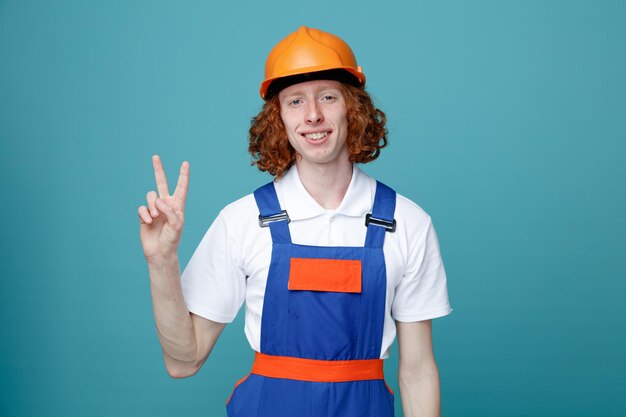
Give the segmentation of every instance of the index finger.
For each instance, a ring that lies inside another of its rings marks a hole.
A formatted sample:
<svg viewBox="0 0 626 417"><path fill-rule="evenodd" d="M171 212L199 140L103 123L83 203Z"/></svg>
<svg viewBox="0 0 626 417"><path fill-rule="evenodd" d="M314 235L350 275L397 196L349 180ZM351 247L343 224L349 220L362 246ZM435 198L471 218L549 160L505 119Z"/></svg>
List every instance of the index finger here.
<svg viewBox="0 0 626 417"><path fill-rule="evenodd" d="M166 176L159 155L153 155L152 159L155 177L158 193L161 198L169 196L169 191Z"/></svg>
<svg viewBox="0 0 626 417"><path fill-rule="evenodd" d="M184 161L181 166L180 172L176 188L173 197L181 200L184 207L188 190L189 180L189 173L190 169L188 161Z"/></svg>

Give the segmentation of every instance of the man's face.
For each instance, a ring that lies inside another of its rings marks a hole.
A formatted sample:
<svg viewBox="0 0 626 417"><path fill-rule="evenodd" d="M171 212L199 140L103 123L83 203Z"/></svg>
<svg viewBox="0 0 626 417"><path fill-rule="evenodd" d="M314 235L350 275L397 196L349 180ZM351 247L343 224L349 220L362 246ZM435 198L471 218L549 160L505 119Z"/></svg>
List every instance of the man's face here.
<svg viewBox="0 0 626 417"><path fill-rule="evenodd" d="M315 80L292 85L282 90L279 94L281 117L284 124L289 142L300 156L297 160L300 164L326 165L340 163L347 163L349 159L349 154L346 143L348 132L347 110L339 81L323 80Z"/></svg>

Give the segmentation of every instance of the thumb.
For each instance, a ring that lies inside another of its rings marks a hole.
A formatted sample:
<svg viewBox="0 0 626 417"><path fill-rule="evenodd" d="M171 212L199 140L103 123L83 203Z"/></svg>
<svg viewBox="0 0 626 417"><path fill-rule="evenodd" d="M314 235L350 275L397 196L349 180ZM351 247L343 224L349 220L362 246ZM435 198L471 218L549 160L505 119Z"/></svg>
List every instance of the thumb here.
<svg viewBox="0 0 626 417"><path fill-rule="evenodd" d="M156 202L158 209L165 215L166 219L166 224L163 226L166 227L177 234L181 234L180 233L183 227L183 222L181 218L176 214L174 210L169 203L160 198L159 197Z"/></svg>

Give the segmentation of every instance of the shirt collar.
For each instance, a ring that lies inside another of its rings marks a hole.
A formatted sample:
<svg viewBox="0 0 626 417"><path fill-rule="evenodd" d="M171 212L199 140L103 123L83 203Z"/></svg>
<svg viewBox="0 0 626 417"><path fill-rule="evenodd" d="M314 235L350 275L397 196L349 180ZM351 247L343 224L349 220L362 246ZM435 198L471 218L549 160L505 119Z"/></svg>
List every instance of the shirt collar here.
<svg viewBox="0 0 626 417"><path fill-rule="evenodd" d="M319 205L307 191L301 182L295 164L276 183L277 192L282 208L286 210L291 220L302 220L316 217L331 212L347 216L358 217L364 217L371 209L373 202L373 192L374 188L371 184L375 181L368 176L354 163L351 181L347 191L339 207L335 210L328 210Z"/></svg>

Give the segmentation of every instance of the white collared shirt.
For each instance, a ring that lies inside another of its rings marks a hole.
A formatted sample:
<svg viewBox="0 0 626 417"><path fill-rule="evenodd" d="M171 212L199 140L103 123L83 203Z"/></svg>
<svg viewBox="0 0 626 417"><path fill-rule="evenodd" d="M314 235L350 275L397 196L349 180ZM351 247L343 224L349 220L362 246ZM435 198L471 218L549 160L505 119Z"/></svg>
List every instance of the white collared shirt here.
<svg viewBox="0 0 626 417"><path fill-rule="evenodd" d="M264 294L271 256L272 244L269 228L260 228L258 222L259 211L252 193L224 208L204 236L182 274L182 287L185 300L190 312L217 322L228 323L234 319L242 304L246 301L245 332L252 349L260 352L260 336ZM381 358L386 358L396 333L394 319L403 322L427 320L452 313L448 300L446 277L436 234L429 216L413 202L397 194L395 217L398 226L394 233L386 233L384 247L387 276L387 293ZM352 178L344 199L336 210L328 210L320 206L306 190L300 180L295 165L275 184L281 208L287 211L291 220L289 227L293 243L317 246L363 246L367 229L364 224L365 215L372 210L377 181L363 173L354 163Z"/></svg>

